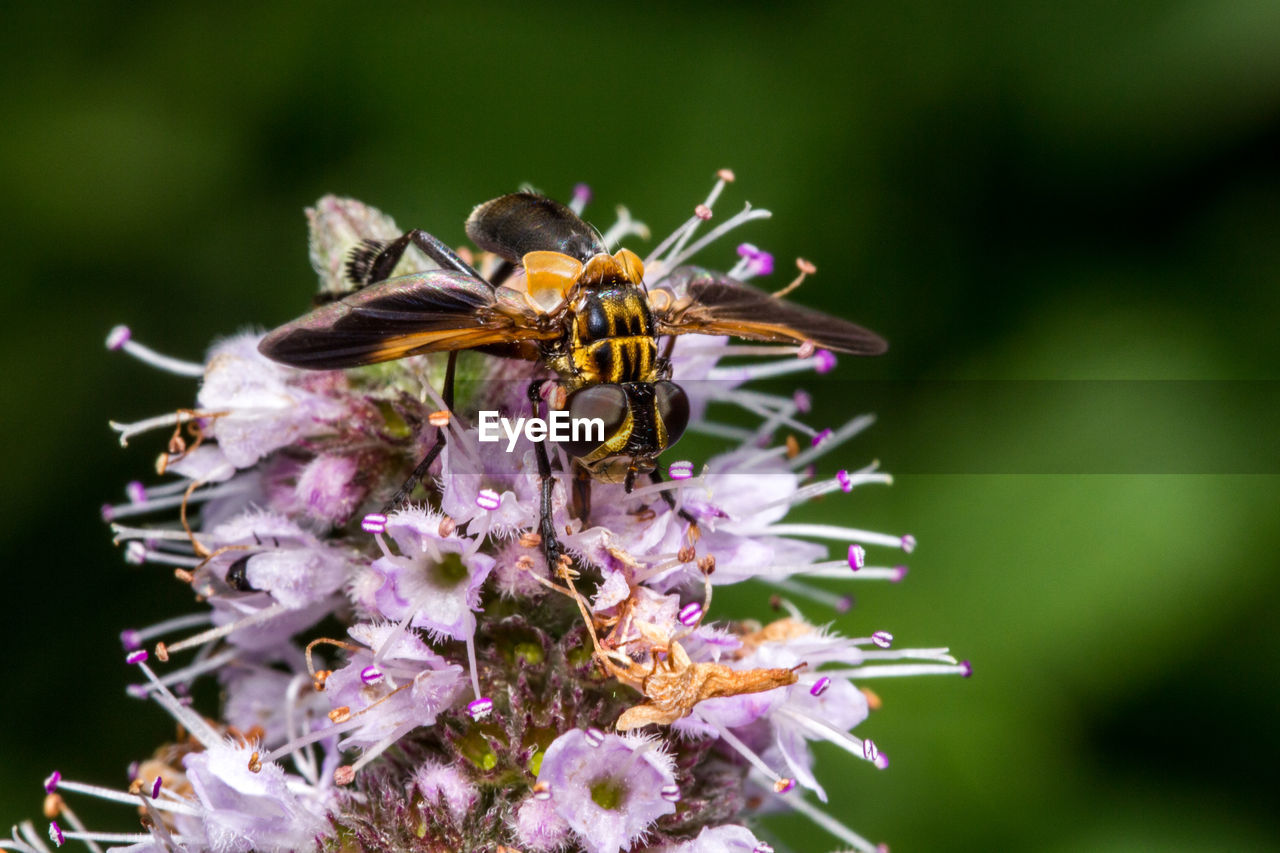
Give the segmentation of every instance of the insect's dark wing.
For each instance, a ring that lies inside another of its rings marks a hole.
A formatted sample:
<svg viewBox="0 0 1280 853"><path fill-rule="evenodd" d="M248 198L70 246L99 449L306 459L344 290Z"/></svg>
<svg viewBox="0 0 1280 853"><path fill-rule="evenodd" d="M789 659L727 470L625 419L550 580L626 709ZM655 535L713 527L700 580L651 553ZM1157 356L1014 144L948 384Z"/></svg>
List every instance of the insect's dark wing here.
<svg viewBox="0 0 1280 853"><path fill-rule="evenodd" d="M456 271L434 270L383 281L320 308L271 332L260 342L259 350L268 357L286 364L307 369L336 369L376 363L424 353L465 349L512 341L552 337L554 332L538 330L534 313L514 291L495 287L477 278Z"/></svg>
<svg viewBox="0 0 1280 853"><path fill-rule="evenodd" d="M585 262L595 255L607 251L597 232L565 205L535 193L521 192L503 196L475 207L466 224L466 234L480 248L494 253L514 264L519 264L524 255L532 251L556 251Z"/></svg>
<svg viewBox="0 0 1280 853"><path fill-rule="evenodd" d="M854 324L819 311L791 303L737 281L723 274L688 266L677 268L659 284L659 289L671 288L676 296L669 303L655 311L658 321L658 334L673 335L692 333L733 336L757 341L796 343L811 341L820 348L860 355L876 355L887 351L887 343L875 333Z"/></svg>

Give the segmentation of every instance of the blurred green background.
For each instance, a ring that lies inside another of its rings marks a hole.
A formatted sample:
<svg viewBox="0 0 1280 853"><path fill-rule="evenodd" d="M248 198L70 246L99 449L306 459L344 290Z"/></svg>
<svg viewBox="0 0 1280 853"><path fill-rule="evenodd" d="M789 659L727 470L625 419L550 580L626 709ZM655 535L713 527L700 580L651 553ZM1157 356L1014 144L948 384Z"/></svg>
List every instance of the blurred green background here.
<svg viewBox="0 0 1280 853"><path fill-rule="evenodd" d="M893 342L885 359L844 362L834 380L1058 380L1062 401L976 413L960 395L907 394L838 460L908 472L892 486L806 509L808 516L919 537L906 583L860 587L846 630L890 628L904 645L948 644L975 663L975 678L877 682L886 706L862 728L894 759L886 773L823 752L834 813L872 839L906 850L1279 850L1277 697L1280 499L1275 466L1124 466L1107 442L1156 443L1175 461L1247 440L1274 445L1276 423L1262 412L1163 396L1110 435L1089 434L1095 412L1073 381L1193 379L1274 397L1280 365L1280 4L1269 2L743 4L724 12L678 4L420 4L257 6L49 3L6 6L0 31L0 238L4 243L2 550L10 635L0 716L0 826L37 814L47 771L118 785L126 764L172 734L160 711L126 698L117 631L187 609L187 595L162 569L125 566L98 517L98 507L149 471L161 437L121 451L107 425L185 406L195 387L102 349L109 326L128 321L139 339L171 354L197 359L214 336L296 315L313 289L301 209L326 191L353 195L458 244L469 207L528 181L563 198L577 180L593 185L599 221L620 201L662 233L684 219L723 165L738 172L721 210L749 199L776 215L742 235L786 258L804 254L821 269L798 299L857 318ZM865 408L849 385L809 381L831 423ZM835 849L838 842L788 817L773 826L793 850ZM82 808L96 823L129 826L124 810ZM760 589L736 591L729 606L762 610Z"/></svg>

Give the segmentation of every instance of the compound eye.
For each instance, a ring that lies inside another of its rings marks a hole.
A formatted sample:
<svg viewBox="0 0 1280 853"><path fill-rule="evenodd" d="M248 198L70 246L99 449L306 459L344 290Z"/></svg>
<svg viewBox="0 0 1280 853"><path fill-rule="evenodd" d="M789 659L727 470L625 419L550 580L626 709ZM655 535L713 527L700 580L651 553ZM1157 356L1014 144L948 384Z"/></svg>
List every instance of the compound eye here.
<svg viewBox="0 0 1280 853"><path fill-rule="evenodd" d="M575 458L587 456L598 448L621 429L629 413L628 397L620 385L613 384L602 384L581 389L573 394L568 400L568 411L571 419L569 440L560 442L566 453ZM593 420L603 423L603 432Z"/></svg>
<svg viewBox="0 0 1280 853"><path fill-rule="evenodd" d="M679 386L672 382L663 380L655 383L655 393L657 410L666 431L666 448L674 445L680 438L688 425L690 414L690 408L687 395Z"/></svg>

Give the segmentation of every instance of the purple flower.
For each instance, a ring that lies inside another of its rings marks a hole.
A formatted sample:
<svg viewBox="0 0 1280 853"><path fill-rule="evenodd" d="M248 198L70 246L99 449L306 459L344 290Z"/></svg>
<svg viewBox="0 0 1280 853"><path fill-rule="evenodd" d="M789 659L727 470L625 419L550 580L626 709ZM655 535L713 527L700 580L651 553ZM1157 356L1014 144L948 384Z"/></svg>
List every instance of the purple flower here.
<svg viewBox="0 0 1280 853"><path fill-rule="evenodd" d="M364 764L413 729L434 724L439 714L453 705L464 687L463 670L427 647L414 633L397 630L395 625L360 623L351 627L348 633L359 645L349 652L346 665L333 671L326 681L324 694L339 720L335 731L344 735L340 747L358 746L365 749ZM375 669L379 677L371 678L370 668Z"/></svg>
<svg viewBox="0 0 1280 853"><path fill-rule="evenodd" d="M398 546L399 554L387 552L372 564L372 571L382 576L383 582L374 595L371 605L381 617L398 622L407 618L412 627L424 628L433 635L464 639L473 635L476 623L474 612L479 609L480 588L495 564L493 557L478 550L480 542L463 538L452 532L448 535L440 535L443 516L419 510L403 510L390 515L386 530Z"/></svg>
<svg viewBox="0 0 1280 853"><path fill-rule="evenodd" d="M315 838L328 835L326 797L293 783L278 764L264 764L256 772L249 769L253 748L246 746L219 742L204 751L187 755L183 762L187 777L198 805L198 832L208 849L220 853L248 853L253 850L299 850L314 847ZM184 836L197 828L183 826L187 821L180 820L178 829Z"/></svg>
<svg viewBox="0 0 1280 853"><path fill-rule="evenodd" d="M575 729L562 734L546 749L538 776L539 784L546 786L556 813L567 822L576 834L580 843L593 853L618 853L645 835L652 823L660 817L675 812L675 803L662 792L675 784L672 761L655 742L643 736L606 734L594 744L586 732Z"/></svg>
<svg viewBox="0 0 1280 853"><path fill-rule="evenodd" d="M157 353L117 326L107 347L202 385L167 414L115 426L122 444L151 432L160 457L156 481L132 481L102 513L129 562L162 566L190 586L192 601L182 614L121 633L127 661L146 677L127 692L159 704L190 737L137 763L127 792L50 775L45 787L53 813L70 796L93 797L143 809L146 830L122 836L88 831L69 809L50 816L53 840L130 844L133 851L290 851L333 847L398 850L422 844L549 853L570 848L600 853L771 853L742 823L758 810L793 808L858 851L875 846L808 802L798 786L826 797L811 745L821 740L883 769L886 752L861 733L876 702L862 682L875 678L972 672L943 648L909 648L880 625L855 638L812 626L800 606L844 613L850 597L813 583L902 579L905 566L877 565L879 549L909 554L915 538L796 517L806 502L825 496L836 512L855 512L845 494L892 478L843 449L872 423L868 414L832 425L807 423L814 402L804 390L769 393L753 381L831 371L836 357L811 343L773 345L686 334L660 344L690 402L690 428L725 448L708 459L667 455L664 478L639 476L633 485L584 482L563 449L550 444L549 520L571 564L548 567L541 544L544 487L534 446L523 436L510 446L479 442L479 412L529 416L529 381L550 375L539 362L469 352L456 360L457 390L449 407L440 392L448 357L439 353L346 370L299 370L262 357L256 333L217 341L201 364ZM400 230L390 217L355 200L326 196L308 211L311 259L325 301L343 298ZM749 205L725 216L720 200L735 175L722 169L712 190L643 261L645 287L654 303L685 299L712 274L688 263L741 225L770 215ZM764 585L787 615L766 625L735 617L715 588L748 580ZM720 256L729 276L745 280L773 272L774 256L745 242ZM442 431L448 442L406 504L381 508ZM530 302L529 277L517 267L498 290L501 300L545 306L565 298L555 287ZM612 249L649 230L623 208L600 236ZM436 266L411 245L392 271L399 276ZM21 824L10 847L48 853L30 824ZM499 259L459 249L466 262L492 278ZM218 679L217 702L193 685L206 675ZM558 407L563 386L545 383L545 404ZM782 288L788 296L814 268L797 260L800 276ZM592 194L581 188L570 209L583 211ZM724 803L750 804L729 815Z"/></svg>

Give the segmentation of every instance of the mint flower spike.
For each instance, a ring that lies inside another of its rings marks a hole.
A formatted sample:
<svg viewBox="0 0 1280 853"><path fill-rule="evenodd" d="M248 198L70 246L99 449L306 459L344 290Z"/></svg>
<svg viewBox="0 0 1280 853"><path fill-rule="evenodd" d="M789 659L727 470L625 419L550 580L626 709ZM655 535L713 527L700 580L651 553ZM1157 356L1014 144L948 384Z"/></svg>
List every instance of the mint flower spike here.
<svg viewBox="0 0 1280 853"><path fill-rule="evenodd" d="M726 338L683 334L670 343L671 376L688 394L691 430L714 438L721 450L707 458L669 457L660 482L594 483L590 518L582 520L569 457L552 446L550 510L570 565L547 566L541 545L542 482L533 445L522 437L508 450L479 442L478 412L528 413L527 384L545 375L536 363L470 354L458 360L459 393L448 412L440 393L446 359L430 355L345 371L301 371L261 357L255 331L219 339L198 361L174 358L144 346L123 325L112 330L107 345L163 372L201 381L171 411L112 426L123 443L149 441L159 456L155 473L130 482L101 512L128 563L156 568L190 587L193 602L181 615L121 631L121 646L139 675L127 694L154 705L186 734L134 763L123 786L97 785L53 773L45 782L48 828L20 823L0 849L50 853L55 845L128 846L139 853L419 850L425 839L448 849L513 849L531 853L772 853L751 829L759 809L790 807L854 850L881 850L806 798L828 799L812 745L825 741L857 758L855 783L872 784L888 753L872 735L879 702L871 679L972 673L950 651L871 623L851 637L818 623L853 606L845 581L901 581L907 568L883 557L913 551L911 535L862 529L854 517L818 525L805 512L811 500L845 508L848 493L891 485L893 478L857 446L875 419L864 413L834 424L812 424L813 395L758 390L756 379L808 381L838 368L836 356L811 344L732 343ZM689 279L673 272L691 258L745 281L779 272L774 254L730 234L770 214L749 204L723 209L735 175L722 169L687 220L646 254L645 285L680 299ZM353 199L325 196L307 211L311 259L323 299L340 298L351 286L350 273L403 233L389 215ZM763 625L734 617L714 593L719 586L751 581L781 606L780 618ZM449 441L424 478L420 502L383 512L378 508L420 460L437 427ZM85 827L72 807L86 798L118 804L122 817L143 811L145 831L118 834ZM649 228L622 206L601 236L607 246L635 249ZM435 267L411 246L393 272L403 276ZM794 274L773 291L787 296L817 270L799 259ZM483 272L496 270L496 258L463 250L458 253ZM593 198L585 184L574 189L569 208L582 212ZM219 703L197 708L192 697L216 694ZM193 690L204 678L216 678L217 691ZM520 269L506 283L525 287Z"/></svg>

